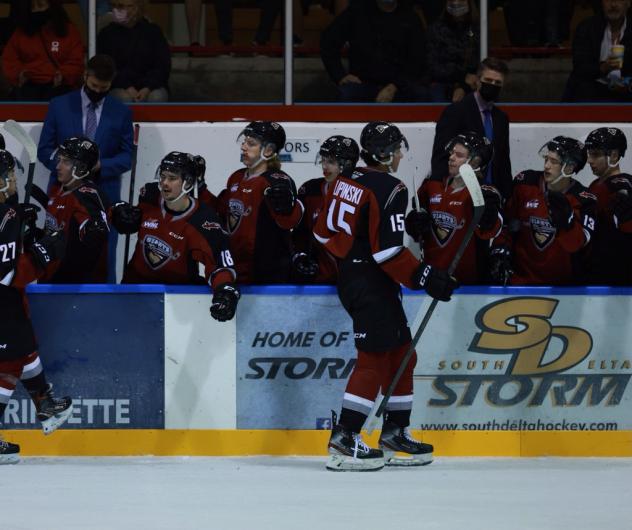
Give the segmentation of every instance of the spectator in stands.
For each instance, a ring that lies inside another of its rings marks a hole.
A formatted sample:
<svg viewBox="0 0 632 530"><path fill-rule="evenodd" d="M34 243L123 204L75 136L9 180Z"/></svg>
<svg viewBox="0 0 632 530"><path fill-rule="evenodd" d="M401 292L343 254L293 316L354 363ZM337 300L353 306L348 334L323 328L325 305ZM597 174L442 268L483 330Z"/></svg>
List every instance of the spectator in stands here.
<svg viewBox="0 0 632 530"><path fill-rule="evenodd" d="M395 0L368 0L361 2L352 2L324 31L321 37L321 57L329 75L338 86L341 101L352 101L386 103L396 101L428 101L429 93L424 79L426 54L423 25L410 3ZM347 41L349 45L349 70L344 69L341 56L342 49Z"/></svg>
<svg viewBox="0 0 632 530"><path fill-rule="evenodd" d="M112 84L112 95L125 102L163 102L168 100L168 82L171 66L171 62L169 46L159 26L150 22L144 15L145 0L111 0L113 22L100 31L97 38L97 53L112 56L116 64L117 74Z"/></svg>
<svg viewBox="0 0 632 530"><path fill-rule="evenodd" d="M275 23L278 16L283 14L283 0L259 0L261 7L260 21L252 44L256 46L268 44ZM296 46L303 44L302 34L303 24L303 16L308 14L310 0L294 0L293 3L293 44ZM283 29L281 32L283 43Z"/></svg>
<svg viewBox="0 0 632 530"><path fill-rule="evenodd" d="M573 41L573 68L565 90L564 101L632 101L629 78L632 74L632 28L627 26L627 15L631 4L631 0L602 0L604 14L591 17L581 22L577 27Z"/></svg>
<svg viewBox="0 0 632 530"><path fill-rule="evenodd" d="M230 250L234 259L238 283L269 284L288 283L290 278L290 240L292 230L298 226L305 209L298 198L295 184L291 177L280 168L279 152L285 145L286 135L282 126L275 122L265 121L255 121L247 125L238 137L241 147L241 160L245 167L237 170L228 178L226 187L218 197L218 212L230 237Z"/></svg>
<svg viewBox="0 0 632 530"><path fill-rule="evenodd" d="M445 152L445 147L451 139L461 133L472 131L485 136L493 143L494 157L486 171L484 183L494 185L506 199L511 194L512 180L509 141L509 117L495 105L500 95L508 70L506 63L494 58L486 58L478 65L476 90L464 97L461 101L451 104L444 110L437 123L432 153L432 176L441 180L448 172L448 163L449 153Z"/></svg>
<svg viewBox="0 0 632 530"><path fill-rule="evenodd" d="M16 16L17 27L4 49L2 59L4 75L12 87L13 97L18 100L29 101L47 101L52 97L69 91L79 84L83 70L83 45L78 30L69 20L60 0L32 0L30 3L26 1L17 5L18 9Z"/></svg>
<svg viewBox="0 0 632 530"><path fill-rule="evenodd" d="M82 89L51 100L41 133L38 148L38 158L51 172L49 188L57 179L55 152L58 146L67 138L75 136L86 136L98 144L100 157L93 177L110 202L114 203L120 201L120 176L131 168L131 156L133 140L132 118L130 108L108 94L115 74L114 61L108 56L98 54L88 61ZM109 283L115 283L115 268L117 235L112 230L109 244L108 279Z"/></svg>
<svg viewBox="0 0 632 530"><path fill-rule="evenodd" d="M214 4L220 41L225 45L231 45L233 41L232 22L232 0L214 0ZM202 17L202 0L185 0L185 9L190 42L191 47L196 47L200 45L200 28Z"/></svg>
<svg viewBox="0 0 632 530"><path fill-rule="evenodd" d="M427 62L432 100L437 102L448 101L460 101L465 94L476 90L476 70L478 61L480 42L480 33L476 8L473 0L446 0L443 13L428 29L427 38Z"/></svg>

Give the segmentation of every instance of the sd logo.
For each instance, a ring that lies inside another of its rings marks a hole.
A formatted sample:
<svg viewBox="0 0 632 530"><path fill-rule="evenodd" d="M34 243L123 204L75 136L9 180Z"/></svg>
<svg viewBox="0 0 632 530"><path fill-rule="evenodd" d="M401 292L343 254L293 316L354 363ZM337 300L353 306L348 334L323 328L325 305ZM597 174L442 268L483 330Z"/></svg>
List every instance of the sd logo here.
<svg viewBox="0 0 632 530"><path fill-rule="evenodd" d="M554 313L559 300L535 297L517 297L499 301L483 307L476 315L476 323L482 331L474 336L469 350L481 353L512 354L512 359L506 373L516 375L534 375L564 371L578 364L588 356L592 348L593 341L591 335L583 329L570 326L553 326L549 321ZM561 340L562 348L555 358L545 363L544 358L550 348L552 337Z"/></svg>

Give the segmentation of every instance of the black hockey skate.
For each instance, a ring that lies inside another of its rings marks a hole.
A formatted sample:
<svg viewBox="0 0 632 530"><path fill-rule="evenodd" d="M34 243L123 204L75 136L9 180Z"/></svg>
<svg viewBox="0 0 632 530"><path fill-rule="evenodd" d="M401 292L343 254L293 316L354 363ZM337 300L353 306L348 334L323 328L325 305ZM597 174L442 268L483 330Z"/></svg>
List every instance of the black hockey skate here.
<svg viewBox="0 0 632 530"><path fill-rule="evenodd" d="M6 441L0 436L0 465L5 464L14 464L19 462L19 453L20 449L19 445L11 443Z"/></svg>
<svg viewBox="0 0 632 530"><path fill-rule="evenodd" d="M376 471L382 469L384 465L383 451L371 448L363 442L359 433L354 433L337 424L333 427L328 446L328 451L330 456L326 466L328 470L335 471Z"/></svg>
<svg viewBox="0 0 632 530"><path fill-rule="evenodd" d="M55 398L52 389L52 384L48 382L46 391L38 398L36 403L37 413L37 419L41 423L43 432L47 435L52 433L68 419L72 412L72 399L69 397Z"/></svg>
<svg viewBox="0 0 632 530"><path fill-rule="evenodd" d="M411 435L408 427L401 427L391 422L386 422L383 427L379 442L379 446L384 454L385 465L392 466L418 466L430 464L433 460L433 446L416 440Z"/></svg>

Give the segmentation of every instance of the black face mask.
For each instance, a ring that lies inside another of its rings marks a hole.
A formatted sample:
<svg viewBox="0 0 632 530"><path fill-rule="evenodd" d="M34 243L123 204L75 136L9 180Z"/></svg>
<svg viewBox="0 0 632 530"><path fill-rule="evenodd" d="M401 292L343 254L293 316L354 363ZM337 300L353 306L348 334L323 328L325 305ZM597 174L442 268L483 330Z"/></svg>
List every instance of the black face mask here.
<svg viewBox="0 0 632 530"><path fill-rule="evenodd" d="M107 95L109 91L99 92L96 91L92 89L86 85L84 85L84 90L86 94L92 103L97 103L101 101Z"/></svg>
<svg viewBox="0 0 632 530"><path fill-rule="evenodd" d="M481 86L479 92L483 100L487 102L494 102L498 100L501 91L501 87L490 83L481 82Z"/></svg>

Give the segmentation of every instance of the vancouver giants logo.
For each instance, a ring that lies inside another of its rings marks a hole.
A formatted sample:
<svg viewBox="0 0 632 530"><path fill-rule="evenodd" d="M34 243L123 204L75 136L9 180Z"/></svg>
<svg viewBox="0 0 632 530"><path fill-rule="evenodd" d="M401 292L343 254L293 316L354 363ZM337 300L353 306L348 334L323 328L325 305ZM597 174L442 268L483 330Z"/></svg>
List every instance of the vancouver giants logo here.
<svg viewBox="0 0 632 530"><path fill-rule="evenodd" d="M460 223L456 216L450 213L441 211L433 211L432 214L433 219L432 228L432 232L437 243L442 247L446 246L452 238L456 232L456 230L462 228L464 223L461 219Z"/></svg>
<svg viewBox="0 0 632 530"><path fill-rule="evenodd" d="M172 248L169 244L158 238L152 235L146 235L142 241L143 254L145 261L152 270L158 270L163 266L171 259L176 259L179 257L179 253L174 253Z"/></svg>
<svg viewBox="0 0 632 530"><path fill-rule="evenodd" d="M235 231L238 227L240 223L242 217L250 215L252 209L249 205L246 209L246 207L242 201L238 199L229 199L229 205L228 228L231 233Z"/></svg>
<svg viewBox="0 0 632 530"><path fill-rule="evenodd" d="M554 226L550 222L550 220L532 216L529 219L530 231L533 243L539 250L543 250L551 244L555 238L556 230Z"/></svg>

